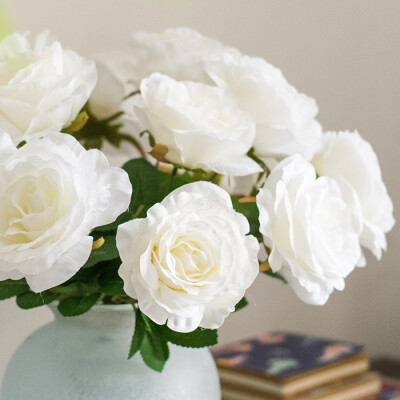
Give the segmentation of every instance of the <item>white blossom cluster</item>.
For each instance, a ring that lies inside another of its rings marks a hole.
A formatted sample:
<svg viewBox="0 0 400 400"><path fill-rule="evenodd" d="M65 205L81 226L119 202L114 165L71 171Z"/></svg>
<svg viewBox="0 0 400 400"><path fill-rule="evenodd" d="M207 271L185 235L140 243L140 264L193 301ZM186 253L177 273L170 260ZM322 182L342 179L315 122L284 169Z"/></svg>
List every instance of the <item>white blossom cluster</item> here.
<svg viewBox="0 0 400 400"><path fill-rule="evenodd" d="M76 139L60 131L70 125L88 102L97 118L105 118L120 109L124 94L123 83L133 84L138 93L130 111L164 151L164 161L192 173L200 171L233 181L244 183L256 196L260 229L272 271L281 273L301 299L311 304L324 304L334 289L343 290L346 276L357 266L365 265L362 247L369 249L378 259L386 248L385 234L394 226L393 206L382 179L377 158L371 146L356 132L325 132L316 118L318 110L316 102L290 85L279 70L261 58L250 57L190 29L169 29L159 34L138 33L132 37L130 53L119 63L114 59L115 75L104 66L83 58L41 33L32 46L26 35L14 34L0 42L0 280L25 278L32 290L39 292L61 284L70 278L85 264L92 250L91 229L114 221L130 205L132 186L124 170L111 167L100 149L85 150ZM198 181L180 187L149 209L146 218L137 218L120 225L116 238L122 264L119 271L127 295L137 300L141 310L155 322L180 332L190 332L198 327L218 328L256 278L259 268L257 238L248 234L250 227L246 218L234 210L229 192L213 183Z"/></svg>

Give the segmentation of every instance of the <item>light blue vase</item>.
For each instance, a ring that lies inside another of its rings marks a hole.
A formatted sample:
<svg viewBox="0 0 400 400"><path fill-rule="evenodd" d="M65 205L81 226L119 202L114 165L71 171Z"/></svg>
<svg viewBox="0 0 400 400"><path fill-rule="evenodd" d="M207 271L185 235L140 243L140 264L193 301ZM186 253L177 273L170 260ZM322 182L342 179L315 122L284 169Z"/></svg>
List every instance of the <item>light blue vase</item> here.
<svg viewBox="0 0 400 400"><path fill-rule="evenodd" d="M162 373L158 373L148 368L143 362L139 354L127 361L127 356L134 327L134 315L132 307L126 305L116 306L96 306L88 313L78 317L67 318L60 316L54 306L55 320L32 334L19 348L10 361L4 377L0 400L163 400L221 400L218 374L212 357L208 349L191 349L170 345L170 357Z"/></svg>

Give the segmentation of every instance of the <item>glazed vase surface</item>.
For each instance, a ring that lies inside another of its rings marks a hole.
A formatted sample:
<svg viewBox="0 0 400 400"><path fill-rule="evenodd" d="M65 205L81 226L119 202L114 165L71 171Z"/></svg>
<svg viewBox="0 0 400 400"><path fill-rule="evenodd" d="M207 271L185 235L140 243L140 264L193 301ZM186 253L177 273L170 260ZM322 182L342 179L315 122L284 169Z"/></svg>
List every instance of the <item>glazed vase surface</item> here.
<svg viewBox="0 0 400 400"><path fill-rule="evenodd" d="M0 400L189 400L221 400L219 380L215 364L208 349L189 349L169 344L170 356L162 373L155 372L146 366L138 353L128 361L127 357L134 328L134 313L132 307L127 305L107 306L94 306L90 312L78 317L67 318L60 316L54 307L55 320L32 334L18 349L9 363L3 381Z"/></svg>

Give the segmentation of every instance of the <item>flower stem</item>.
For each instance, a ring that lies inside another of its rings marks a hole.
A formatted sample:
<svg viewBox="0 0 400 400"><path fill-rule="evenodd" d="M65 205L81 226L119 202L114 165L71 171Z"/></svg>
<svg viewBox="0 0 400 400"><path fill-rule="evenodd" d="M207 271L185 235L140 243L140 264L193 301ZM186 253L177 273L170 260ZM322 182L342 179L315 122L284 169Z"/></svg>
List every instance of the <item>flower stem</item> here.
<svg viewBox="0 0 400 400"><path fill-rule="evenodd" d="M171 173L171 175L168 187L167 194L171 192L172 187L173 183L174 180L178 170L177 167L174 167Z"/></svg>
<svg viewBox="0 0 400 400"><path fill-rule="evenodd" d="M130 143L139 151L142 158L147 158L147 155L139 141L133 137L127 134L119 133L118 137L122 140L124 140Z"/></svg>
<svg viewBox="0 0 400 400"><path fill-rule="evenodd" d="M141 93L140 90L136 90L136 91L131 92L124 97L123 100L125 100L129 99L129 98Z"/></svg>

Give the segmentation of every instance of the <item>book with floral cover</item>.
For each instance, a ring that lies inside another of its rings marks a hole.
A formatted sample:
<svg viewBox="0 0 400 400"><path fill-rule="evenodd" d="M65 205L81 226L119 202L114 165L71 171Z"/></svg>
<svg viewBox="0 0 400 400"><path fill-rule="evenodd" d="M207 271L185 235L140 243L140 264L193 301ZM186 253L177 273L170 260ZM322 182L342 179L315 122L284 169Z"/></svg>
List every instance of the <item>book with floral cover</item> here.
<svg viewBox="0 0 400 400"><path fill-rule="evenodd" d="M348 342L290 333L276 332L262 335L257 337L215 349L213 353L218 366L222 387L249 388L280 397L291 396L334 381L359 374L367 371L369 363L361 345Z"/></svg>

